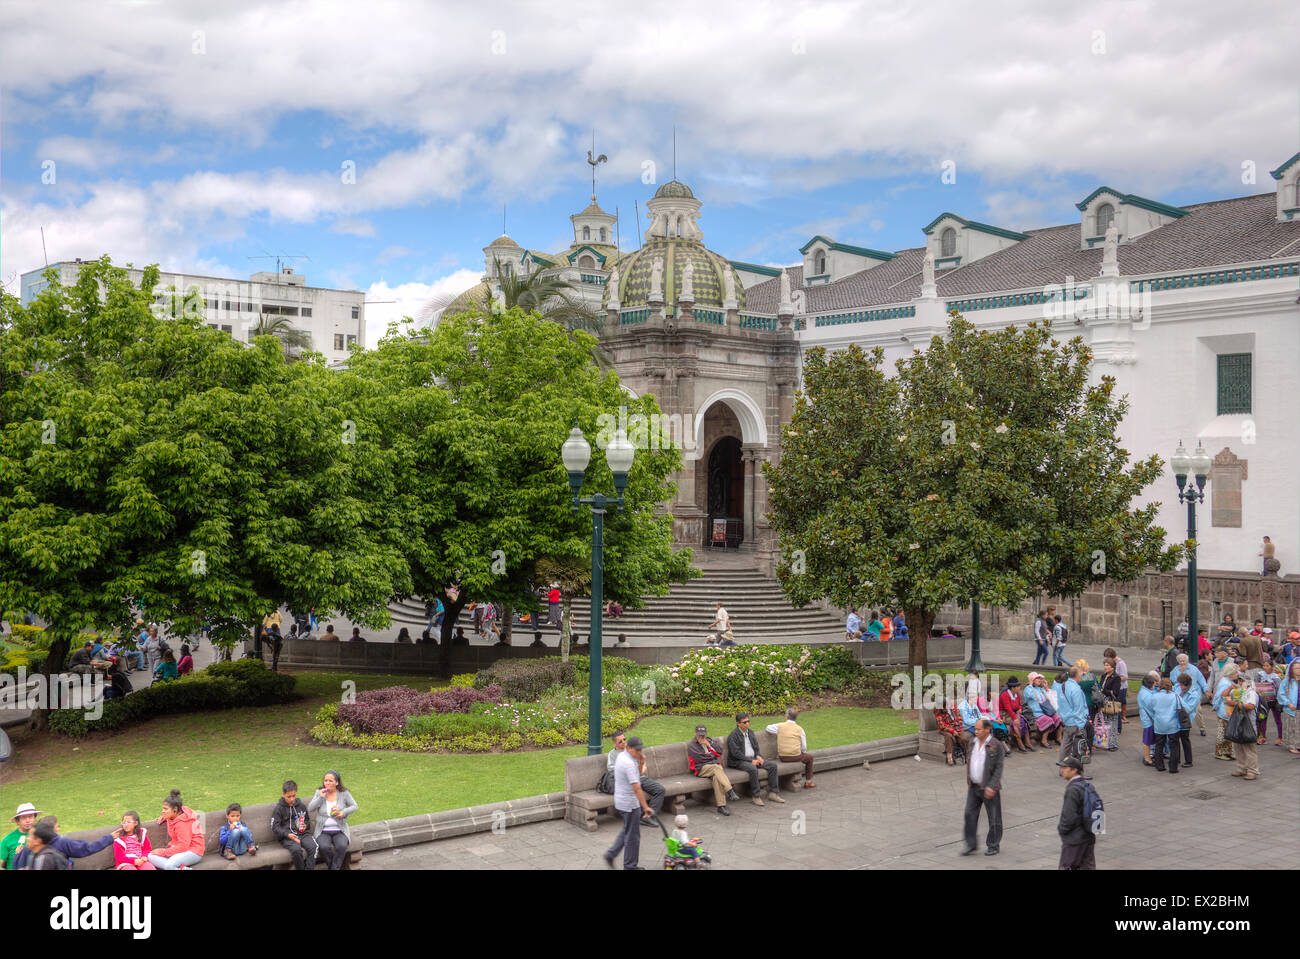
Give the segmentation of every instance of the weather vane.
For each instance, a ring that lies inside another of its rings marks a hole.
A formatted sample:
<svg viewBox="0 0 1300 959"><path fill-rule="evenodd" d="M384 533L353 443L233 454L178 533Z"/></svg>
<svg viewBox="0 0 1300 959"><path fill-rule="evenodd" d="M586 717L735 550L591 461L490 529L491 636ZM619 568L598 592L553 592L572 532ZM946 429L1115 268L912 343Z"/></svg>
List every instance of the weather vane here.
<svg viewBox="0 0 1300 959"><path fill-rule="evenodd" d="M592 140L592 147L587 154L587 161L592 169L592 201L595 202L596 196L595 176L597 166L601 163L607 162L608 158L605 154L595 155L595 132L593 129Z"/></svg>

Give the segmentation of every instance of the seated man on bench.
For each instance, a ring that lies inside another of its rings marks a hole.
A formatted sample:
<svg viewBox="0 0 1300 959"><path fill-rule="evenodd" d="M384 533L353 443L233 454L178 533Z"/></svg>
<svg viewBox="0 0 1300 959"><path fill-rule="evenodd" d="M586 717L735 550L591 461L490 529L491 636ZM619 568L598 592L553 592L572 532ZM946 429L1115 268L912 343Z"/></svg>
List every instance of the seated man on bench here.
<svg viewBox="0 0 1300 959"><path fill-rule="evenodd" d="M727 816L731 814L726 805L728 799L738 800L739 796L734 790L722 762L726 746L722 741L709 739L705 725L698 725L695 729L696 736L687 746L688 763L694 776L711 780L716 807L719 814Z"/></svg>
<svg viewBox="0 0 1300 959"><path fill-rule="evenodd" d="M759 769L766 770L769 796L772 802L781 803L786 802L779 794L779 773L776 761L767 761L760 755L756 737L750 728L750 717L748 713L741 713L736 716L737 725L727 739L727 765L747 773L750 780L752 803L763 807L764 802L760 792Z"/></svg>

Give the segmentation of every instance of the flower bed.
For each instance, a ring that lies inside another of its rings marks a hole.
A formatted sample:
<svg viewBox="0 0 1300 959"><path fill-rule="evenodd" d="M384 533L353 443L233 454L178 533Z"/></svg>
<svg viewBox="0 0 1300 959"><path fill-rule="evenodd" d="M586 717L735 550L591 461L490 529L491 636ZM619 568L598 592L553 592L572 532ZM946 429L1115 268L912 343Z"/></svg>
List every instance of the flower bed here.
<svg viewBox="0 0 1300 959"><path fill-rule="evenodd" d="M402 732L408 717L435 714L467 713L475 703L499 703L502 695L501 686L492 685L482 690L460 687L451 687L421 693L404 685L357 693L355 702L338 706L338 720L361 734L397 735Z"/></svg>

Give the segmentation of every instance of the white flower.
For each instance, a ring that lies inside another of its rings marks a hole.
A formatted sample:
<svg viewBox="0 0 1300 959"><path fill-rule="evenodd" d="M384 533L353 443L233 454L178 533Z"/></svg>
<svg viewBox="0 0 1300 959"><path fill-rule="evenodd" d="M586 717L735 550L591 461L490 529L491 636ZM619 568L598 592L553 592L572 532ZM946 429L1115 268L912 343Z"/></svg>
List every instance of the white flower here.
<svg viewBox="0 0 1300 959"><path fill-rule="evenodd" d="M920 548L919 543L915 543L910 544L909 549L916 550Z"/></svg>
<svg viewBox="0 0 1300 959"><path fill-rule="evenodd" d="M973 449L978 450L981 448L979 443L975 442L971 442L969 446Z"/></svg>
<svg viewBox="0 0 1300 959"><path fill-rule="evenodd" d="M702 676L704 675L704 671L702 667L697 669L695 673L696 676Z"/></svg>
<svg viewBox="0 0 1300 959"><path fill-rule="evenodd" d="M747 687L750 685L748 681L743 681L741 686Z"/></svg>
<svg viewBox="0 0 1300 959"><path fill-rule="evenodd" d="M905 434L897 436L898 442L905 442L909 437Z"/></svg>
<svg viewBox="0 0 1300 959"><path fill-rule="evenodd" d="M687 686L683 688L684 693L690 693L691 691L690 687L688 686Z"/></svg>
<svg viewBox="0 0 1300 959"><path fill-rule="evenodd" d="M1009 427L1005 423L1001 423L995 430L996 433L1002 434L1008 432Z"/></svg>

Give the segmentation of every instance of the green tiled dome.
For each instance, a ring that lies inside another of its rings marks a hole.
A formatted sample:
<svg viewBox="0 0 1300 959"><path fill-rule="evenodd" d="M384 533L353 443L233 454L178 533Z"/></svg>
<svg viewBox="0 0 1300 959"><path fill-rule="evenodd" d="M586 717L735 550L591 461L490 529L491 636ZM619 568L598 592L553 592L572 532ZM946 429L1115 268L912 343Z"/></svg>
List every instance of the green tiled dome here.
<svg viewBox="0 0 1300 959"><path fill-rule="evenodd" d="M619 302L622 308L646 305L650 291L652 266L656 257L662 257L664 264L663 291L669 315L673 315L681 287L682 272L688 259L694 263L693 288L695 306L719 308L723 305L725 285L722 277L728 261L705 248L698 240L673 237L654 237L639 250L623 257L617 264L620 276ZM739 309L744 309L745 295L741 280L736 277L736 292ZM605 298L608 303L608 289Z"/></svg>
<svg viewBox="0 0 1300 959"><path fill-rule="evenodd" d="M670 180L659 187L654 195L656 198L665 197L677 197L694 199L693 193L687 185L677 180Z"/></svg>

